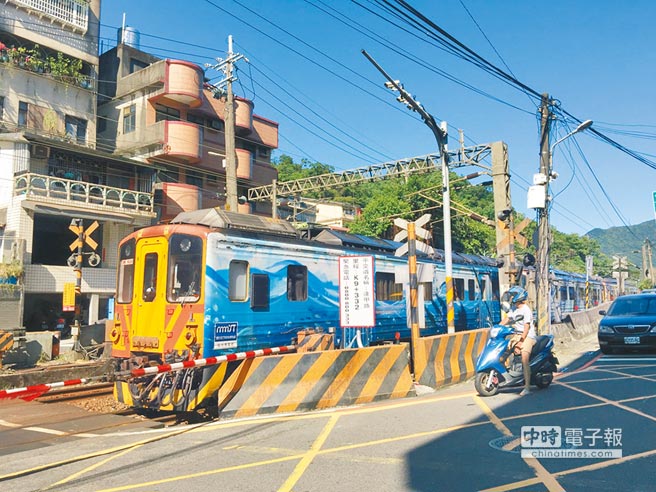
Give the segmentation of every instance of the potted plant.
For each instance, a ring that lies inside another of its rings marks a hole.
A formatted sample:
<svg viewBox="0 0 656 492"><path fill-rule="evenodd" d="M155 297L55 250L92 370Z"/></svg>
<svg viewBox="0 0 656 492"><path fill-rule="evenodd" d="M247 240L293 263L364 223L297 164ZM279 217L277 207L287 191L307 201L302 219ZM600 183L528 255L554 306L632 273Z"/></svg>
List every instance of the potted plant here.
<svg viewBox="0 0 656 492"><path fill-rule="evenodd" d="M18 280L23 274L23 265L17 260L13 260L9 262L0 263L0 283L11 284L17 284Z"/></svg>

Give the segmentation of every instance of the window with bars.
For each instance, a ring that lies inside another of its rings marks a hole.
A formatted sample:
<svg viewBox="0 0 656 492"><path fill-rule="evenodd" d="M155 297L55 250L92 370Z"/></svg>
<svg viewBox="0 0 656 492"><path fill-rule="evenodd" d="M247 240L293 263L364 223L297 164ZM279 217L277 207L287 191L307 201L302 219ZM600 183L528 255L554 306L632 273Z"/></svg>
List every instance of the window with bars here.
<svg viewBox="0 0 656 492"><path fill-rule="evenodd" d="M130 133L136 129L136 106L137 105L133 104L123 109L123 134Z"/></svg>
<svg viewBox="0 0 656 492"><path fill-rule="evenodd" d="M27 127L29 106L27 102L21 101L19 103L18 119L17 123L19 127Z"/></svg>

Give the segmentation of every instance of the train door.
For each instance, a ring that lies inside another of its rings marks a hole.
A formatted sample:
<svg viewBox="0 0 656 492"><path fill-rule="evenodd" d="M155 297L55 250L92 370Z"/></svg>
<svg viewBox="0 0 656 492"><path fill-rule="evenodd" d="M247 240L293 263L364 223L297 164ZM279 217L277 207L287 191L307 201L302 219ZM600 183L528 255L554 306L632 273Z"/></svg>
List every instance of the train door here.
<svg viewBox="0 0 656 492"><path fill-rule="evenodd" d="M143 238L138 241L136 247L135 270L135 283L133 297L133 330L139 330L140 339L133 340L133 344L140 345L142 341L144 346L155 348L165 341L160 337L164 331L165 323L167 246L167 240L161 236L151 238Z"/></svg>

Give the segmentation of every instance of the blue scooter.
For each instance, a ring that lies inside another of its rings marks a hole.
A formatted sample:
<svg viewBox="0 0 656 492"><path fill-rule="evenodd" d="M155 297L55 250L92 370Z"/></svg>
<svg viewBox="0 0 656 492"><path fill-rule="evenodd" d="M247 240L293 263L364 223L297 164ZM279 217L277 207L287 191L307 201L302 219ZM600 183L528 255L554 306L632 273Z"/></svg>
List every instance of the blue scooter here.
<svg viewBox="0 0 656 492"><path fill-rule="evenodd" d="M487 343L477 360L476 367L475 387L480 396L495 396L501 388L519 386L524 384L523 368L520 355L507 353L511 337L514 333L513 326L495 325L490 330ZM553 373L557 371L558 360L552 352L554 344L552 335L543 335L538 337L530 355L531 383L539 388L547 388L553 380ZM505 357L509 363L509 369L500 358ZM513 321L521 321L520 318Z"/></svg>

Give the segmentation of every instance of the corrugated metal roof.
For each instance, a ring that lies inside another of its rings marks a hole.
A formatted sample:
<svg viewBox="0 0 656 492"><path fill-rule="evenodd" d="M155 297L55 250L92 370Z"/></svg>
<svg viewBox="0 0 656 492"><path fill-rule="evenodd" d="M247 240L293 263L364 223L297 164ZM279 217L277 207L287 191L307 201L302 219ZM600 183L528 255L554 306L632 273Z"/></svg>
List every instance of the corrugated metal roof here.
<svg viewBox="0 0 656 492"><path fill-rule="evenodd" d="M281 235L289 237L298 237L298 231L288 222L281 220L255 215L230 212L216 208L212 208L180 213L170 222L174 224L182 224L203 225L211 228L224 229L234 229L255 232L262 232L277 235Z"/></svg>

